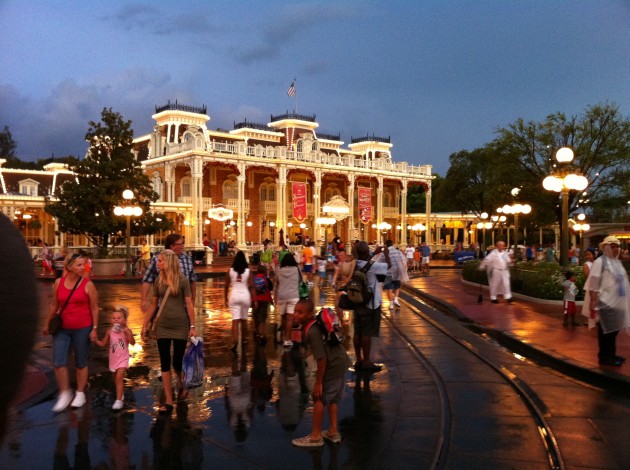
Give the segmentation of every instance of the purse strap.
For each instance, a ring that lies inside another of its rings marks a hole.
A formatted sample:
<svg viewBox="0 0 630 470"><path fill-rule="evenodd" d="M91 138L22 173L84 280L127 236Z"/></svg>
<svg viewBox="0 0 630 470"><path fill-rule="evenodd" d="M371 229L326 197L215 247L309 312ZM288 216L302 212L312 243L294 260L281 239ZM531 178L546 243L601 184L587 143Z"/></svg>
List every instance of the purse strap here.
<svg viewBox="0 0 630 470"><path fill-rule="evenodd" d="M151 331L153 331L156 329L157 323L164 307L166 303L166 301L170 293L170 286L167 286L167 289L163 297L151 327Z"/></svg>
<svg viewBox="0 0 630 470"><path fill-rule="evenodd" d="M72 289L61 309L59 310L58 315L61 316L61 315L65 309L68 304L70 299L75 291L77 289L83 278L79 276L79 278Z"/></svg>

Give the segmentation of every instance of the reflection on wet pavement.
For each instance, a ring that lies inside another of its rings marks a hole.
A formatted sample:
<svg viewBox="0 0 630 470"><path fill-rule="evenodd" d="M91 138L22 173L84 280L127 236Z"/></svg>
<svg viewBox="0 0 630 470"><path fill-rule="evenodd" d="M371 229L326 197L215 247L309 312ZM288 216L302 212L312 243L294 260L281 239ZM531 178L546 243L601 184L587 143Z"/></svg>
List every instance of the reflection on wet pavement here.
<svg viewBox="0 0 630 470"><path fill-rule="evenodd" d="M99 336L104 334L112 306L122 304L130 308L129 326L138 340L126 378L124 413L112 413L113 383L108 367L108 349L93 346L91 353L88 405L78 410L69 410L55 416L51 412L52 400L31 407L15 417L10 433L0 451L0 468L48 468L52 462L54 468L172 468L278 468L284 465L301 465L335 468L339 465L362 466L378 453L385 441L387 408L393 409L396 403L390 376L386 371L357 380L353 371L348 371L345 395L339 409L340 427L344 439L340 445L328 444L316 450L292 448L291 439L309 433L313 415L309 392L314 379L314 362L302 360L300 350L286 351L274 341L275 325L281 323L272 308L269 315L267 345L259 345L251 339L234 355L231 351L231 316L225 304L222 279L208 279L198 284L196 306L197 316L196 327L204 341L206 383L201 387L190 391L187 401L178 403L171 415L158 415L156 406L163 392L159 374L159 357L154 343L140 341L139 334L143 320L139 306L140 288L138 284L97 284L101 308ZM331 305L334 299L334 291L329 285L320 290L316 285L313 292L315 300ZM48 305L50 284L39 283L41 305ZM50 338L42 338L37 345L39 354L50 354ZM352 358L351 331L347 332L346 347ZM42 306L42 321L47 312Z"/></svg>

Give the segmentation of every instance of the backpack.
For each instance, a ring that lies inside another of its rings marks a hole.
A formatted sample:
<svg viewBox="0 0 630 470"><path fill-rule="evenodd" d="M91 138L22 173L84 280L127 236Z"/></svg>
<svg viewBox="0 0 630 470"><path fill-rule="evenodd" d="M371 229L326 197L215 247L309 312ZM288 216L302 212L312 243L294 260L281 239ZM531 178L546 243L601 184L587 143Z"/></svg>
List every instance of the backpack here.
<svg viewBox="0 0 630 470"><path fill-rule="evenodd" d="M368 286L366 274L371 267L371 263L367 262L363 268L359 269L355 269L350 279L342 290L346 292L347 300L354 306L365 306L372 300L373 294L371 290Z"/></svg>
<svg viewBox="0 0 630 470"><path fill-rule="evenodd" d="M326 344L333 346L343 343L345 337L343 330L343 326L341 321L333 308L327 307L322 309L310 323L306 327L305 332L307 332L312 325L317 325L322 335L322 338Z"/></svg>
<svg viewBox="0 0 630 470"><path fill-rule="evenodd" d="M259 295L264 295L269 292L269 288L267 276L260 274L255 275L253 280L256 294Z"/></svg>

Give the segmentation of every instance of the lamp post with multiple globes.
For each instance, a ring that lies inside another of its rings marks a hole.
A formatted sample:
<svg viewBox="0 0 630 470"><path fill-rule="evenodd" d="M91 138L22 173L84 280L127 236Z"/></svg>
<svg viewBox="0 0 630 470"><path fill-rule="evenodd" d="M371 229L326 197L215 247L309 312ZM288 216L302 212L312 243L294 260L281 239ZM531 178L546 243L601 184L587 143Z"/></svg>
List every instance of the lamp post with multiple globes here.
<svg viewBox="0 0 630 470"><path fill-rule="evenodd" d="M520 252L518 249L518 229L519 231L518 221L519 215L522 214L526 215L531 213L532 209L529 204L525 204L515 203L510 206L506 204L502 208L498 208L497 211L498 213L507 214L514 214L514 250L513 252L516 259L520 259Z"/></svg>
<svg viewBox="0 0 630 470"><path fill-rule="evenodd" d="M568 215L568 198L570 190L574 190L583 191L589 184L587 178L579 174L571 172L571 168L562 168L554 174L547 176L543 181L543 187L547 190L561 193L561 211L562 215L561 226L561 244L560 261L562 267L568 267L569 236ZM556 159L559 164L568 164L574 159L574 153L569 147L562 147L556 153Z"/></svg>
<svg viewBox="0 0 630 470"><path fill-rule="evenodd" d="M486 241L486 229L490 229L493 227L493 223L488 221L487 220L489 216L486 212L480 213L480 217L483 221L478 222L476 226L477 228L482 230L482 240L480 246L480 253L485 253Z"/></svg>
<svg viewBox="0 0 630 470"><path fill-rule="evenodd" d="M125 277L132 277L131 260L131 252L130 243L131 239L130 226L130 222L131 216L140 217L144 211L141 207L132 205L130 203L126 205L114 207L114 214L117 216L126 216L126 260ZM124 190L122 196L127 201L131 201L135 196L132 190Z"/></svg>
<svg viewBox="0 0 630 470"><path fill-rule="evenodd" d="M579 257L580 265L583 264L584 258L584 251L583 232L590 230L590 224L584 222L586 216L582 213L577 216L579 222L573 225L573 230L579 233L579 244L580 250Z"/></svg>

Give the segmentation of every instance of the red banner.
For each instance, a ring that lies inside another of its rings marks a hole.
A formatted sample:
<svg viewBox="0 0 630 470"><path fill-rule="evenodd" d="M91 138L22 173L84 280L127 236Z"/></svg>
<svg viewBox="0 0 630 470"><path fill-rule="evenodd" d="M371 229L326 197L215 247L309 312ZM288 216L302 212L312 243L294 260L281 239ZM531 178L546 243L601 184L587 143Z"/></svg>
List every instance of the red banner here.
<svg viewBox="0 0 630 470"><path fill-rule="evenodd" d="M358 187L358 198L359 218L362 223L366 224L372 220L371 188L365 187Z"/></svg>
<svg viewBox="0 0 630 470"><path fill-rule="evenodd" d="M307 193L306 182L292 182L292 194L293 214L293 218L299 222L303 222L307 216L307 206L306 199Z"/></svg>

